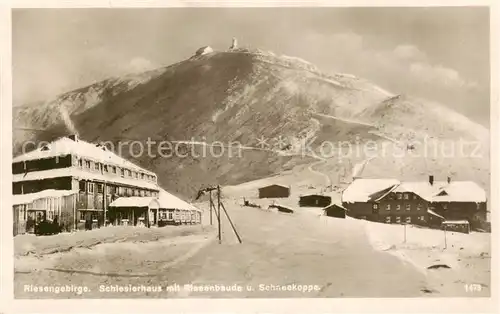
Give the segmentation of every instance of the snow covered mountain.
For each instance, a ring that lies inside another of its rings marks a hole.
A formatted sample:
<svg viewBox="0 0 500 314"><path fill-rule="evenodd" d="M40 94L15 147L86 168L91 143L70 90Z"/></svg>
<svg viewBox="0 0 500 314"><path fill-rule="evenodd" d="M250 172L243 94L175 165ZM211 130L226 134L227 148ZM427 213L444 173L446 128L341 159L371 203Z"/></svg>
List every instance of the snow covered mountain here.
<svg viewBox="0 0 500 314"><path fill-rule="evenodd" d="M347 74L325 74L308 62L300 59L257 50L237 49L228 52L209 52L169 66L141 74L109 79L62 95L46 103L22 105L13 108L14 133L14 153L19 154L23 142L29 139L48 140L77 131L82 138L88 141L140 141L144 144L148 138L157 141L182 141L221 142L226 144L237 142L250 147L259 147L259 140L266 139L269 148L282 150L284 154L263 150L243 150L241 157L225 154L221 157L167 157L142 155L135 157L126 150L121 155L157 173L161 184L170 190L190 196L204 184L235 184L275 174L299 164L312 162L313 158L291 155L305 143L310 143L314 154L324 153L322 143L328 141L329 145L351 143L356 148L373 141L377 145L395 143L387 149L388 155L378 155L363 166L363 175L418 179L432 172L438 178L451 174L476 181L488 189L489 175L489 131L465 117L438 103L391 93L363 79ZM397 157L392 153L398 149L414 153L424 149L415 144L428 139L442 143L465 141L480 143L479 157L453 155L446 157ZM324 171L338 173L346 171L330 153L324 165ZM354 165L368 157L358 154L343 156L350 161L342 165ZM197 154L201 152L203 147L196 147ZM189 144L181 147L188 152Z"/></svg>

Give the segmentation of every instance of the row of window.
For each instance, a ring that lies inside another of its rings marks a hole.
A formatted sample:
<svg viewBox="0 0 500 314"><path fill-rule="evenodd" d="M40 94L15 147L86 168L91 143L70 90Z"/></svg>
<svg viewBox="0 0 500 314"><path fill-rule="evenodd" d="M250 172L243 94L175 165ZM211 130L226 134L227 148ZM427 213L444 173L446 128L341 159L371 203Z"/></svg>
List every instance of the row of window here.
<svg viewBox="0 0 500 314"><path fill-rule="evenodd" d="M132 196L148 196L157 197L159 192L135 188L118 186L109 185L107 188L107 194L114 194ZM90 194L97 192L97 194L104 194L104 185L101 183L97 183L85 181L79 181L79 188L80 192L86 192Z"/></svg>
<svg viewBox="0 0 500 314"><path fill-rule="evenodd" d="M379 204L374 203L372 208L376 210L380 209L379 208ZM410 209L411 211L411 204L405 204L405 209L409 211ZM421 203L417 204L417 210L422 210L423 206L424 205L420 204ZM387 211L391 210L391 204L386 204L385 208ZM401 210L401 206L400 204L396 204L395 209L397 210Z"/></svg>
<svg viewBox="0 0 500 314"><path fill-rule="evenodd" d="M393 223L391 222L400 223L402 222L402 217L400 216L395 216L395 218L393 222L393 216L386 216L385 218L385 222L388 223ZM404 217L404 222L407 223L412 223L412 217L410 216L406 216L408 217ZM418 220L424 221L425 220L425 216L418 216L417 219Z"/></svg>
<svg viewBox="0 0 500 314"><path fill-rule="evenodd" d="M118 174L118 170L121 177L128 178L132 178L146 180L156 182L156 177L153 175L147 174L143 172L131 170L130 169L122 168L112 165L103 164L101 163L83 159L79 158L78 161L78 166L83 169L92 169L104 173Z"/></svg>
<svg viewBox="0 0 500 314"><path fill-rule="evenodd" d="M400 200L404 199L405 200L410 200L408 199L413 198L415 200L419 199L417 198L419 197L415 194L414 193L412 198L412 193L401 193L397 192L396 194L395 192L396 198L396 199ZM393 199L392 195L388 198Z"/></svg>

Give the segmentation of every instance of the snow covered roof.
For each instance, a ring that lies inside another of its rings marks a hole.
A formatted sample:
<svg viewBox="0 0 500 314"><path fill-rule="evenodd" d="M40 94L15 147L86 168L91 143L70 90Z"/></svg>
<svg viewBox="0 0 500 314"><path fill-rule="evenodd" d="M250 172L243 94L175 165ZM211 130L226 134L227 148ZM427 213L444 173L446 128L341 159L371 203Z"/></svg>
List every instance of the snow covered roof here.
<svg viewBox="0 0 500 314"><path fill-rule="evenodd" d="M342 206L340 203L335 202L329 205L324 207L323 210L325 210L332 207L337 207L346 211L348 211L348 209Z"/></svg>
<svg viewBox="0 0 500 314"><path fill-rule="evenodd" d="M140 187L153 190L158 190L159 188L155 182L138 179L126 178L119 176L121 175L89 171L75 167L71 167L67 168L63 168L29 172L25 174L14 174L12 181L17 182L37 180L60 177L72 177L80 179L93 180L97 180L114 183L137 187Z"/></svg>
<svg viewBox="0 0 500 314"><path fill-rule="evenodd" d="M432 215L440 218L444 219L444 217L429 209L428 208L427 212Z"/></svg>
<svg viewBox="0 0 500 314"><path fill-rule="evenodd" d="M446 181L434 181L432 186L428 181L409 181L403 182L393 179L357 179L344 191L342 200L349 203L356 202L365 202L369 200L374 200L378 201L391 192L401 193L406 192L411 192L430 202L486 202L486 192L477 183L470 181L452 181L449 183Z"/></svg>
<svg viewBox="0 0 500 314"><path fill-rule="evenodd" d="M395 179L366 179L360 178L355 180L343 191L342 196L342 202L352 203L357 202L366 202L372 199L373 195L379 192L392 187L399 184L399 181Z"/></svg>
<svg viewBox="0 0 500 314"><path fill-rule="evenodd" d="M58 190L50 189L34 193L22 194L17 194L13 195L12 201L13 205L17 205L26 204L30 203L38 199L45 198L54 197L54 198L66 196L78 193L78 191L72 190Z"/></svg>
<svg viewBox="0 0 500 314"><path fill-rule="evenodd" d="M160 208L174 209L178 209L191 210L201 211L200 209L189 203L172 194L161 188L160 187L159 194L159 198Z"/></svg>
<svg viewBox="0 0 500 314"><path fill-rule="evenodd" d="M209 46L205 46L200 48L196 51L195 55L197 56L206 54L214 52L213 51L213 49Z"/></svg>
<svg viewBox="0 0 500 314"><path fill-rule="evenodd" d="M466 220L446 220L448 221L443 221L442 224L468 224L470 223Z"/></svg>
<svg viewBox="0 0 500 314"><path fill-rule="evenodd" d="M287 186L280 184L272 184L259 188L259 190L264 189L275 186L282 187L288 189L289 189L289 186Z"/></svg>
<svg viewBox="0 0 500 314"><path fill-rule="evenodd" d="M420 181L416 182L403 182L392 191L395 192L413 192L429 202L486 202L486 192L478 185L474 182L470 181L452 181L449 183L446 181L434 181L432 186L428 181Z"/></svg>
<svg viewBox="0 0 500 314"><path fill-rule="evenodd" d="M62 137L50 143L35 150L13 158L13 162L17 162L24 161L42 159L59 156L74 155L92 160L127 168L132 170L141 171L150 174L154 174L154 173L138 166L114 153L103 146L98 146L92 143L86 142L77 138L72 140L68 137Z"/></svg>
<svg viewBox="0 0 500 314"><path fill-rule="evenodd" d="M146 207L159 209L159 204L158 200L154 197L139 197L135 196L133 197L121 197L115 200L108 205L111 207Z"/></svg>

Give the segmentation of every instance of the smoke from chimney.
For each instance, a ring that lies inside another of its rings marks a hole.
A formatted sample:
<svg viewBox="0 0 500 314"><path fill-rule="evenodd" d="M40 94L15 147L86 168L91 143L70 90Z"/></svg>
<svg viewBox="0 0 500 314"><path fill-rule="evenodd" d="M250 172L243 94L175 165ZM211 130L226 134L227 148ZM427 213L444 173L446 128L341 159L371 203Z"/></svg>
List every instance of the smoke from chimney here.
<svg viewBox="0 0 500 314"><path fill-rule="evenodd" d="M429 184L432 186L434 182L434 176L433 175L429 175Z"/></svg>

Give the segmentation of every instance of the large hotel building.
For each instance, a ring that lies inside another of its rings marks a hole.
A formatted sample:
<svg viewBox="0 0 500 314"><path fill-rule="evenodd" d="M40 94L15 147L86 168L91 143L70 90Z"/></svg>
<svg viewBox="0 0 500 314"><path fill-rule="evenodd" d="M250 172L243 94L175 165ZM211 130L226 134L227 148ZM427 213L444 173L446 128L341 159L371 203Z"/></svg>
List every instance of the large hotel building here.
<svg viewBox="0 0 500 314"><path fill-rule="evenodd" d="M94 228L109 224L116 225L143 225L148 226L157 225L201 222L201 211L192 205L167 192L158 185L156 174L138 166L119 156L102 145L85 142L74 135L60 138L37 149L14 158L12 163L13 181L13 194L14 234L29 232L33 232L33 225L42 220L57 221L65 231L83 229L90 225Z"/></svg>

